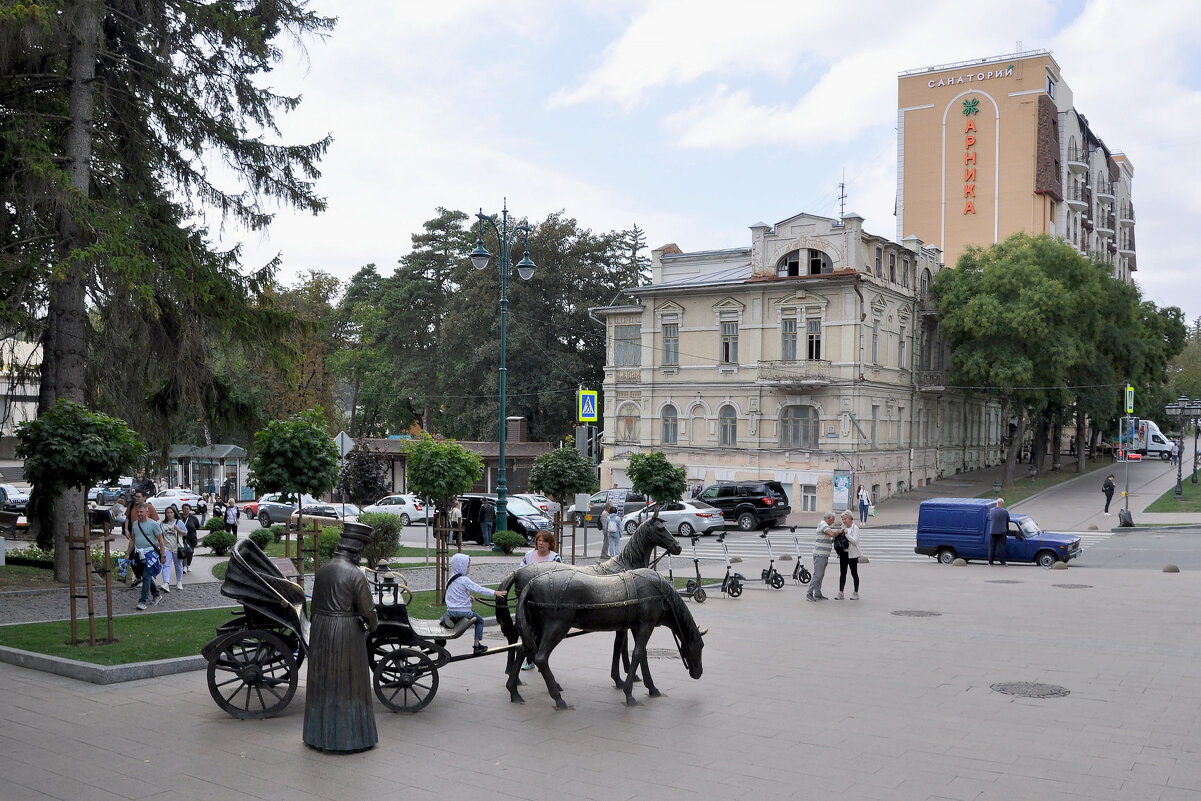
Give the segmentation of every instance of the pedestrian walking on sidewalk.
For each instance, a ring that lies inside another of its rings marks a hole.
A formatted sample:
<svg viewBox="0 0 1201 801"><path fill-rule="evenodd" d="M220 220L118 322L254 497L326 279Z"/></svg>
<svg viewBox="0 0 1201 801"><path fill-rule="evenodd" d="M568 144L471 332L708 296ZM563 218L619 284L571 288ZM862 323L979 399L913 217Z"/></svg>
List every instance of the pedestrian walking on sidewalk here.
<svg viewBox="0 0 1201 801"><path fill-rule="evenodd" d="M828 598L821 594L822 583L831 553L833 539L843 531L841 527L835 528L836 515L830 510L823 515L823 520L817 527L812 557L813 561L812 577L806 595L808 601L826 600Z"/></svg>
<svg viewBox="0 0 1201 801"><path fill-rule="evenodd" d="M1004 507L1004 498L997 498L995 506L989 511L990 531L988 559L989 566L994 564L994 555L999 560L1001 565L1006 565L1006 540L1010 518L1008 512Z"/></svg>
<svg viewBox="0 0 1201 801"><path fill-rule="evenodd" d="M1106 516L1110 515L1109 509L1115 490L1114 476L1110 473L1105 480L1102 487L1102 491L1105 496L1105 502L1104 513Z"/></svg>
<svg viewBox="0 0 1201 801"><path fill-rule="evenodd" d="M859 509L860 523L866 525L871 503L870 495L864 486L860 485L858 491L858 505Z"/></svg>

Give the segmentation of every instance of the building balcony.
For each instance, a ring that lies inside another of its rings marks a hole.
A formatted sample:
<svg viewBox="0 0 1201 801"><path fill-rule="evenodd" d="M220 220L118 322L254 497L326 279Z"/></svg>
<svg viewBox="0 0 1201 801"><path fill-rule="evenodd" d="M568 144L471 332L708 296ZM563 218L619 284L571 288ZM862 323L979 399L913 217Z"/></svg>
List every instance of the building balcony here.
<svg viewBox="0 0 1201 801"><path fill-rule="evenodd" d="M945 390L945 371L941 370L916 370L912 373L915 386L921 391L941 391Z"/></svg>
<svg viewBox="0 0 1201 801"><path fill-rule="evenodd" d="M1069 185L1065 193L1065 199L1071 208L1086 209L1091 207L1092 199L1092 194L1089 188L1080 184Z"/></svg>
<svg viewBox="0 0 1201 801"><path fill-rule="evenodd" d="M938 309L933 299L927 296L918 299L917 304L917 309L919 314L925 316L932 316L938 314Z"/></svg>
<svg viewBox="0 0 1201 801"><path fill-rule="evenodd" d="M1112 212L1103 212L1097 217L1096 224L1096 230L1099 235L1111 236L1114 234L1116 224L1115 217Z"/></svg>
<svg viewBox="0 0 1201 801"><path fill-rule="evenodd" d="M1123 225L1133 226L1135 223L1135 215L1132 203L1126 202L1119 205L1119 222Z"/></svg>
<svg viewBox="0 0 1201 801"><path fill-rule="evenodd" d="M1113 203L1115 199L1115 186L1113 182L1105 181L1101 181L1095 186L1095 190L1098 200L1108 203Z"/></svg>
<svg viewBox="0 0 1201 801"><path fill-rule="evenodd" d="M787 361L778 360L774 361L759 361L758 366L758 377L755 382L760 385L803 388L827 386L833 381L834 371L830 362L825 360L809 360Z"/></svg>
<svg viewBox="0 0 1201 801"><path fill-rule="evenodd" d="M1067 166L1070 171L1085 174L1088 172L1088 154L1079 147L1069 147L1067 155Z"/></svg>
<svg viewBox="0 0 1201 801"><path fill-rule="evenodd" d="M1129 231L1125 231L1119 236L1118 243L1118 248L1120 253L1128 256L1135 253L1135 239L1133 230Z"/></svg>

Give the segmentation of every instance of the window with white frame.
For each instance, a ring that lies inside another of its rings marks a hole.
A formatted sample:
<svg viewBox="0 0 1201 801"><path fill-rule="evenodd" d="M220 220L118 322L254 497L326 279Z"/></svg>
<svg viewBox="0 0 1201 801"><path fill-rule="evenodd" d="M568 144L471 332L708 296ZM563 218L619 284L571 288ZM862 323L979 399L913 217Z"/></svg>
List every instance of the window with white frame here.
<svg viewBox="0 0 1201 801"><path fill-rule="evenodd" d="M901 326L899 334L898 357L898 366L901 370L906 368L906 335L907 331L905 326Z"/></svg>
<svg viewBox="0 0 1201 801"><path fill-rule="evenodd" d="M797 343L798 337L797 324L798 322L796 318L785 318L781 320L781 360L786 361L795 361L797 358Z"/></svg>
<svg viewBox="0 0 1201 801"><path fill-rule="evenodd" d="M640 366L641 340L641 325L615 325L614 330L614 367L635 367Z"/></svg>
<svg viewBox="0 0 1201 801"><path fill-rule="evenodd" d="M721 344L720 359L723 364L738 364L738 325L737 321L722 321L721 326Z"/></svg>
<svg viewBox="0 0 1201 801"><path fill-rule="evenodd" d="M879 365L879 348L880 320L874 320L872 327L871 356L872 364Z"/></svg>
<svg viewBox="0 0 1201 801"><path fill-rule="evenodd" d="M800 250L795 250L781 257L777 264L777 275L780 277L797 277L800 273Z"/></svg>
<svg viewBox="0 0 1201 801"><path fill-rule="evenodd" d="M806 512L817 512L817 490L816 485L801 484L800 487L800 503L801 511Z"/></svg>
<svg viewBox="0 0 1201 801"><path fill-rule="evenodd" d="M678 438L678 415L676 409L672 404L664 407L661 417L662 425L662 443L665 445L673 445L677 444Z"/></svg>
<svg viewBox="0 0 1201 801"><path fill-rule="evenodd" d="M816 407L801 405L793 405L782 408L779 428L780 434L779 441L780 447L785 448L812 450L817 448L817 442L819 421Z"/></svg>
<svg viewBox="0 0 1201 801"><path fill-rule="evenodd" d="M663 365L679 365L679 327L678 323L665 323L663 326Z"/></svg>
<svg viewBox="0 0 1201 801"><path fill-rule="evenodd" d="M894 284L897 283L896 261L896 254L890 251L889 256L889 281Z"/></svg>
<svg viewBox="0 0 1201 801"><path fill-rule="evenodd" d="M734 407L730 405L724 405L719 411L719 444L723 447L733 447L737 445L737 416Z"/></svg>
<svg viewBox="0 0 1201 801"><path fill-rule="evenodd" d="M875 250L875 274L877 278L882 278L883 248L877 247Z"/></svg>
<svg viewBox="0 0 1201 801"><path fill-rule="evenodd" d="M638 442L640 438L640 409L638 405L632 402L625 402L617 409L617 425L616 438L618 442Z"/></svg>

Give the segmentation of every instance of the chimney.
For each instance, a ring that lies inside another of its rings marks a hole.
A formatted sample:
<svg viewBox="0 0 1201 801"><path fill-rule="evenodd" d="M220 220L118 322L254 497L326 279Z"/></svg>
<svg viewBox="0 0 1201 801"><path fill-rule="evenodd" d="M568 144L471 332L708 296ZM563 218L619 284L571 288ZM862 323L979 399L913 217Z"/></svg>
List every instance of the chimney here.
<svg viewBox="0 0 1201 801"><path fill-rule="evenodd" d="M528 424L526 418L518 416L506 417L506 440L509 442L523 442L528 441Z"/></svg>

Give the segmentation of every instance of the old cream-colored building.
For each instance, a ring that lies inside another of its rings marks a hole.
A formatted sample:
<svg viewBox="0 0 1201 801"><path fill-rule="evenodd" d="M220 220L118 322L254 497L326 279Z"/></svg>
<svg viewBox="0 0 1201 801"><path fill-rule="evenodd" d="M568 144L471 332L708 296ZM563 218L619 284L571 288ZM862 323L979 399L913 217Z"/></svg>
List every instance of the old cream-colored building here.
<svg viewBox="0 0 1201 801"><path fill-rule="evenodd" d="M1065 238L1083 254L1112 264L1115 276L1128 281L1136 268L1134 207L1132 202L1133 166L1126 156L1107 147L1074 105L1073 95L1051 53L1039 50L911 70L901 73L898 82L898 148L897 237L915 236L941 247L947 264L953 266L967 244L990 245L1018 231Z"/></svg>
<svg viewBox="0 0 1201 801"><path fill-rule="evenodd" d="M687 254L672 244L652 253L652 284L627 291L624 304L598 309L607 326L608 349L604 390L604 458L601 465L602 486L625 485L629 454L660 449L695 482L752 478L781 480L799 512L849 503L858 484L868 486L877 500L941 476L1000 462L1001 415L995 402L944 387L945 359L928 290L941 265L941 252L912 237L900 244L863 231L861 216L849 215L841 221L802 213L773 226L754 224L749 247Z"/></svg>

